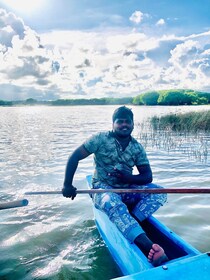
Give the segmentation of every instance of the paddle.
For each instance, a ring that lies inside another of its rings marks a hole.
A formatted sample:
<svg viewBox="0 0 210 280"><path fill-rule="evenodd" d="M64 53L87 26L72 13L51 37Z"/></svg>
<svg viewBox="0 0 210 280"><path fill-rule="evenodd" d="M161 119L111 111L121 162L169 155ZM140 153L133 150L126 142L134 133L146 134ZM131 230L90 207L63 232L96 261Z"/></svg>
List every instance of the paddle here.
<svg viewBox="0 0 210 280"><path fill-rule="evenodd" d="M150 189L89 189L81 189L76 190L76 194L88 194L103 193L107 192L118 193L173 193L177 194L186 193L192 194L201 193L205 193L210 194L210 188L165 188L161 188L155 189L157 188L152 188ZM62 194L62 192L60 191L41 191L39 192L25 192L25 195L45 195Z"/></svg>
<svg viewBox="0 0 210 280"><path fill-rule="evenodd" d="M19 207L27 206L28 204L28 200L26 199L21 199L23 200L19 200L7 202L0 202L0 210L12 208Z"/></svg>

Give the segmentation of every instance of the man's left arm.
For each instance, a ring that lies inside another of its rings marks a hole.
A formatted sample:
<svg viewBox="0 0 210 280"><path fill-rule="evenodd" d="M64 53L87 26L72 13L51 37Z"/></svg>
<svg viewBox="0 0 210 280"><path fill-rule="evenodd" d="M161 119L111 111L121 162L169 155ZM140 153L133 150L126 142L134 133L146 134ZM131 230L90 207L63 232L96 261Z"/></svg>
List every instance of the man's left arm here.
<svg viewBox="0 0 210 280"><path fill-rule="evenodd" d="M142 185L146 184L151 183L153 179L152 175L152 171L150 165L148 164L144 164L146 165L140 165L136 166L139 172L139 174L134 175L130 173L126 170L115 170L116 174L117 179L118 177L119 182L129 184Z"/></svg>

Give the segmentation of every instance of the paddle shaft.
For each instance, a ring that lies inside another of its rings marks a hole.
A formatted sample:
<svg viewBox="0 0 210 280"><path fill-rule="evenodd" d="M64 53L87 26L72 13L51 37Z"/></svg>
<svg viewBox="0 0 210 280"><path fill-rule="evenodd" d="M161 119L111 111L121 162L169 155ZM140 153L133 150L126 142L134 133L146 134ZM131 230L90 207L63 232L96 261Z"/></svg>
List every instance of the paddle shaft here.
<svg viewBox="0 0 210 280"><path fill-rule="evenodd" d="M89 189L91 190L85 189L76 190L76 194L89 194L104 193L108 192L115 193L171 193L176 194L187 193L192 194L201 193L205 193L210 194L210 188L170 188L172 189L166 188L153 188L149 189ZM25 195L43 195L58 194L62 194L62 192L60 191L42 191L38 192L26 192Z"/></svg>
<svg viewBox="0 0 210 280"><path fill-rule="evenodd" d="M12 208L18 207L22 207L28 205L28 200L26 199L21 199L23 200L19 200L8 202L4 202L0 203L0 210Z"/></svg>

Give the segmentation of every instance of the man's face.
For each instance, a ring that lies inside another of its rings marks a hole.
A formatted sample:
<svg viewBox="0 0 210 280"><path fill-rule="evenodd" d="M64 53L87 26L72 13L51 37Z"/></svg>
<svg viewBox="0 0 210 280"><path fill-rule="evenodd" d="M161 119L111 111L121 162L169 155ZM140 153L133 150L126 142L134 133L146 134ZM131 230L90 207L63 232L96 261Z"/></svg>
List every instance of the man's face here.
<svg viewBox="0 0 210 280"><path fill-rule="evenodd" d="M118 136L124 138L128 137L132 132L134 125L133 126L133 121L128 117L124 117L122 118L118 118L114 121L113 126L113 130L116 134Z"/></svg>

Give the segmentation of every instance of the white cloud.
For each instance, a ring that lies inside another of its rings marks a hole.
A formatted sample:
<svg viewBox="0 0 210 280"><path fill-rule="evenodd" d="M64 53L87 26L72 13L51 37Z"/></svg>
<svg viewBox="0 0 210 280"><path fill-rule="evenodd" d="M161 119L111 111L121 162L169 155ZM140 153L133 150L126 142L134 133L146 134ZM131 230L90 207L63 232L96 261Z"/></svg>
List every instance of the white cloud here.
<svg viewBox="0 0 210 280"><path fill-rule="evenodd" d="M142 22L144 14L140 11L136 11L130 16L129 20L130 18L130 21L135 22L133 23L138 24Z"/></svg>
<svg viewBox="0 0 210 280"><path fill-rule="evenodd" d="M158 26L166 25L165 24L165 20L161 18L161 19L158 20L156 24Z"/></svg>
<svg viewBox="0 0 210 280"><path fill-rule="evenodd" d="M5 10L1 9L0 10L0 43L4 45L6 46L4 47L11 47L11 41L13 36L16 35L18 35L21 40L24 36L25 28L22 19L21 19L17 17L12 13L7 13Z"/></svg>
<svg viewBox="0 0 210 280"><path fill-rule="evenodd" d="M187 37L184 42L177 45L171 52L171 57L169 60L170 66L164 72L162 76L165 82L172 83L173 87L186 88L190 88L200 90L210 90L210 59L209 55L210 51L210 46L202 46L198 41L188 40Z"/></svg>
<svg viewBox="0 0 210 280"><path fill-rule="evenodd" d="M24 24L22 20L18 18L13 14L0 10L0 99L23 99L31 97L39 99L75 98L88 97L86 98L110 96L116 97L125 96L134 96L142 92L155 89L178 88L190 88L200 90L210 90L210 57L209 32L183 37L176 37L172 35L155 36L140 32L133 32L127 29L117 30L91 31L58 31L39 35Z"/></svg>

